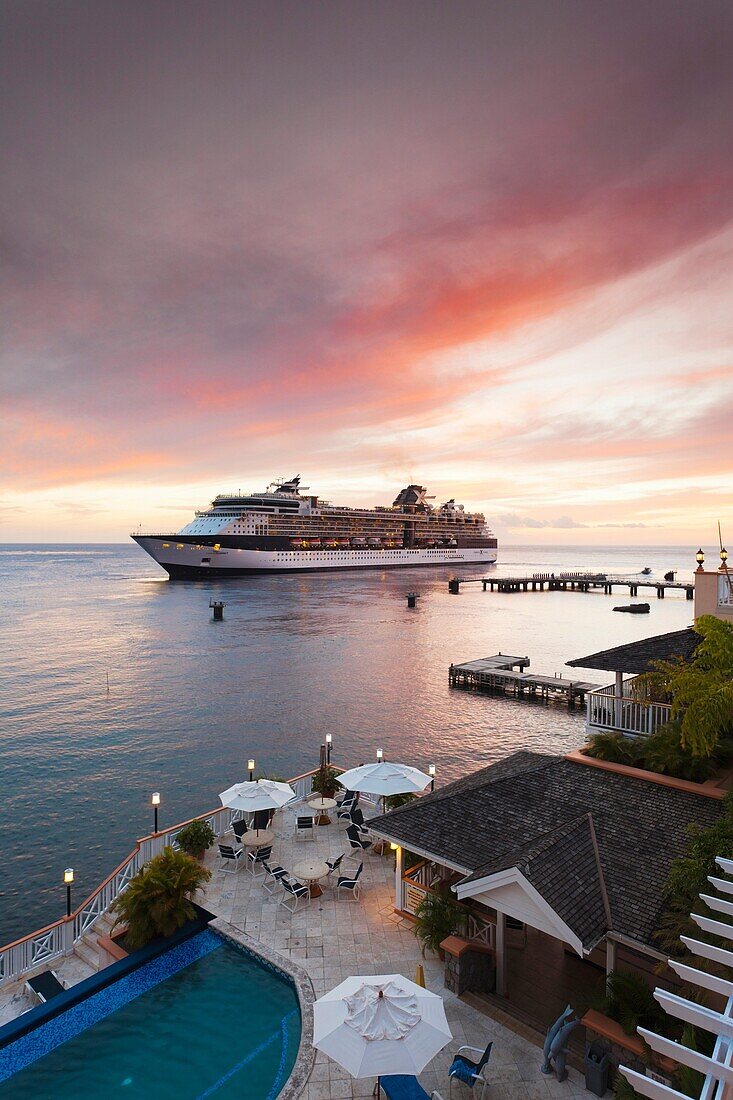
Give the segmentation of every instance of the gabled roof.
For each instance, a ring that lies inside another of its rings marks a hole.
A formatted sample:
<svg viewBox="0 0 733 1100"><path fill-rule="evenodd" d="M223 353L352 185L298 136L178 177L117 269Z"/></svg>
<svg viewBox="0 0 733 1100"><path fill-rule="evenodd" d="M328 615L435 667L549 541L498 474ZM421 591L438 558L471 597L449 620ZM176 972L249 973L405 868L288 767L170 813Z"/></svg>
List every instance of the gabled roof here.
<svg viewBox="0 0 733 1100"><path fill-rule="evenodd" d="M567 823L527 844L517 855L514 865L589 952L612 927L610 908L591 814L585 814L574 821ZM471 889L465 889L468 883L475 887L488 886L491 876L506 868L506 859L495 859L473 872L461 885L461 896L475 896Z"/></svg>
<svg viewBox="0 0 733 1100"><path fill-rule="evenodd" d="M649 671L655 661L679 658L685 661L691 660L701 639L691 626L682 630L654 636L566 662L568 666L598 669L609 671L639 674Z"/></svg>
<svg viewBox="0 0 733 1100"><path fill-rule="evenodd" d="M520 752L370 822L370 830L416 852L465 870L474 879L517 866L589 950L604 923L616 932L651 947L658 924L664 888L672 860L686 851L689 825L708 826L717 821L723 809L719 800L575 762L564 757Z"/></svg>

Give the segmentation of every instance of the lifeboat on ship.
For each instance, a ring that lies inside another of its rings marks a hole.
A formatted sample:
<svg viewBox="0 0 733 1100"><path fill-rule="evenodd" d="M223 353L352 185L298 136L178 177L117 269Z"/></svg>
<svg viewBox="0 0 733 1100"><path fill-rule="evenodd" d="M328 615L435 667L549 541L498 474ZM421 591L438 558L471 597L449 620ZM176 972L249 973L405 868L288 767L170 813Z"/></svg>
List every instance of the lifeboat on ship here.
<svg viewBox="0 0 733 1100"><path fill-rule="evenodd" d="M349 539L341 539L337 541L338 548L345 549L349 549L351 544Z"/></svg>
<svg viewBox="0 0 733 1100"><path fill-rule="evenodd" d="M311 539L309 544L312 549L321 549L321 541L319 537L315 539Z"/></svg>
<svg viewBox="0 0 733 1100"><path fill-rule="evenodd" d="M291 539L290 544L291 548L296 549L300 549L307 545L306 543L299 539Z"/></svg>
<svg viewBox="0 0 733 1100"><path fill-rule="evenodd" d="M377 549L382 548L382 542L381 538L371 537L367 539L367 543L370 548Z"/></svg>
<svg viewBox="0 0 733 1100"><path fill-rule="evenodd" d="M366 539L362 537L357 537L352 539L351 540L351 546L356 549L361 549L366 547L367 543Z"/></svg>
<svg viewBox="0 0 733 1100"><path fill-rule="evenodd" d="M338 540L327 540L324 545L328 549L338 549L339 545Z"/></svg>

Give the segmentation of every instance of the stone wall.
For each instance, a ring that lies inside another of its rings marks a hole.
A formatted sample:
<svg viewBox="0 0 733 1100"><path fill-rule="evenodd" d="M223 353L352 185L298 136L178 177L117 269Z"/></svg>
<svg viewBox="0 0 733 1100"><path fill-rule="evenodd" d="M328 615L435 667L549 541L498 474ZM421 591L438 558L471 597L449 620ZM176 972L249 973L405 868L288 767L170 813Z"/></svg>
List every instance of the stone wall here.
<svg viewBox="0 0 733 1100"><path fill-rule="evenodd" d="M494 992L496 979L494 953L482 945L473 947L470 941L464 941L454 936L442 944L445 955L444 983L447 989L459 995L467 991L482 992Z"/></svg>

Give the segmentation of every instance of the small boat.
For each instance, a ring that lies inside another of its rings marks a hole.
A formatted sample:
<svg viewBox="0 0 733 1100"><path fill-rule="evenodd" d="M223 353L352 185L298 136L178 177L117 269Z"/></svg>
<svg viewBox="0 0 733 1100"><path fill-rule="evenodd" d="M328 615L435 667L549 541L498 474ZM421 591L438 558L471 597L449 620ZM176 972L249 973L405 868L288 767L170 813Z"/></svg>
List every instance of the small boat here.
<svg viewBox="0 0 733 1100"><path fill-rule="evenodd" d="M634 614L645 614L650 612L650 603L637 603L633 604L613 607L613 611Z"/></svg>
<svg viewBox="0 0 733 1100"><path fill-rule="evenodd" d="M641 575L651 575L652 571L653 570L649 567L645 567L640 571Z"/></svg>

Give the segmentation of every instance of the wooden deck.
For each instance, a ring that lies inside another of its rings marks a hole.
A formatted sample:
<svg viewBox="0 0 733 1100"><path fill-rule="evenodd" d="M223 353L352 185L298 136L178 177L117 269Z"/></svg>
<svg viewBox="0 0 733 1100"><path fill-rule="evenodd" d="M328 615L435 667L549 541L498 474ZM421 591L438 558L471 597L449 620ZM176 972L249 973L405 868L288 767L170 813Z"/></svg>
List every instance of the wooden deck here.
<svg viewBox="0 0 733 1100"><path fill-rule="evenodd" d="M451 664L449 668L449 683L451 687L511 693L520 698L535 698L546 702L553 698L560 699L572 707L577 703L583 704L586 694L599 689L600 685L581 680L572 680L559 677L525 672L530 663L529 657L520 658L498 654L493 656L458 664ZM521 671L514 671L516 665Z"/></svg>

